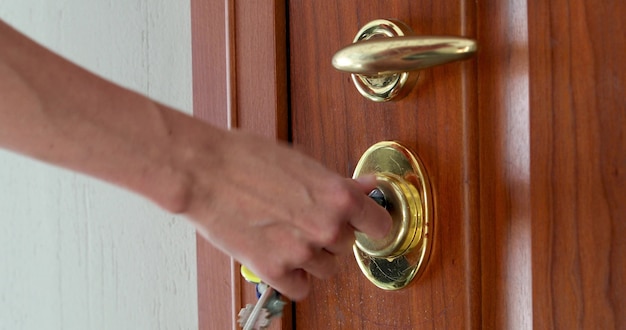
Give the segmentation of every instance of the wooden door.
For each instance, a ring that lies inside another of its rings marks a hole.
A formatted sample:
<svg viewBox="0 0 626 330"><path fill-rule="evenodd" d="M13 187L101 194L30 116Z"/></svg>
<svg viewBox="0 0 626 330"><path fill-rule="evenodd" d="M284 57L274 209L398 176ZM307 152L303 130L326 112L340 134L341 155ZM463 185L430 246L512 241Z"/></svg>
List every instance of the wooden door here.
<svg viewBox="0 0 626 330"><path fill-rule="evenodd" d="M361 155L370 145L383 140L399 141L417 153L424 163L434 191L435 209L434 245L427 271L410 287L394 292L382 291L370 283L361 273L352 255L340 261L342 266L339 275L331 281L314 281L311 298L296 304L296 326L308 329L380 329L447 328L456 329L479 322L480 296L471 293L480 291L480 261L478 195L478 145L476 89L476 60L451 64L421 72L417 88L401 101L376 104L361 96L354 87L349 75L335 71L328 61L337 50L350 43L361 26L376 18L398 18L422 35L462 35L475 37L474 26L475 8L465 8L462 2L454 1L434 6L431 0L386 2L382 1L291 1L289 6L290 66L292 137L294 145L343 175L350 177Z"/></svg>
<svg viewBox="0 0 626 330"><path fill-rule="evenodd" d="M330 281L316 281L310 298L297 304L274 329L365 329L470 328L474 329L579 328L625 328L626 254L626 133L626 66L622 60L626 45L623 22L626 4L616 1L599 4L590 0L531 2L520 0L498 1L288 1L248 2L193 0L194 95L196 115L220 125L248 129L268 136L292 140L294 146L348 177L364 149L380 140L398 140L413 149L425 164L435 192L435 243L427 271L409 287L397 292L382 292L364 279L352 258L346 256L340 275ZM479 53L475 59L422 71L416 89L401 101L377 105L357 95L347 75L332 70L329 59L336 50L350 42L360 27L374 18L395 18L405 22L422 35L460 35L478 39ZM250 288L237 276L237 265L199 240L198 249L200 326L204 329L236 328L233 321L237 308L253 299Z"/></svg>

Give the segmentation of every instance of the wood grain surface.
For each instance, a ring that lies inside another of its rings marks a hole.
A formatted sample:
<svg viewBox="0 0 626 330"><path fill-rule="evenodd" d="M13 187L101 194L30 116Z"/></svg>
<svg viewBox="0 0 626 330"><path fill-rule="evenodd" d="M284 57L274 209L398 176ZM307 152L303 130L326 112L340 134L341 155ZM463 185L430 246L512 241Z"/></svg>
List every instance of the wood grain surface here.
<svg viewBox="0 0 626 330"><path fill-rule="evenodd" d="M532 2L529 6L531 124L531 157L533 314L535 327L539 329L555 328L626 329L626 180L626 64L623 59L626 52L625 16L626 3L621 1L599 2L588 0L558 1Z"/></svg>

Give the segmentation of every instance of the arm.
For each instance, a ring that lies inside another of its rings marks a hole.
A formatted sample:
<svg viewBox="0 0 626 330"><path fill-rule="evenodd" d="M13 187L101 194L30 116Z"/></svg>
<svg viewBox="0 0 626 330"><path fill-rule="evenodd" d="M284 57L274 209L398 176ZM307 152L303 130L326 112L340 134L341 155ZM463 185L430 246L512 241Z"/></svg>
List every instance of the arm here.
<svg viewBox="0 0 626 330"><path fill-rule="evenodd" d="M354 228L376 237L383 236L390 225L389 215L364 195L376 184L371 180L359 183L341 178L307 157L285 146L240 132L223 131L100 78L57 56L0 22L0 146L31 157L90 175L126 188L146 197L170 212L184 214L196 227L199 233L220 249L248 266L266 281L291 298L300 299L307 295L309 274L322 278L332 275L336 268L336 256L350 251Z"/></svg>

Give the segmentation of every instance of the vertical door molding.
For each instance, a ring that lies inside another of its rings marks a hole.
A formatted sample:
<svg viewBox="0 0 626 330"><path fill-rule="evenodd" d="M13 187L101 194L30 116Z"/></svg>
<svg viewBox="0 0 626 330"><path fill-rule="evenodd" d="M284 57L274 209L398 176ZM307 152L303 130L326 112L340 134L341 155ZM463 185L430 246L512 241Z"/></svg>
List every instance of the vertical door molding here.
<svg viewBox="0 0 626 330"><path fill-rule="evenodd" d="M478 2L478 71L480 186L480 213L482 308L482 329L532 329L531 226L530 201L530 143L528 67L529 58L527 4L526 0Z"/></svg>
<svg viewBox="0 0 626 330"><path fill-rule="evenodd" d="M243 129L272 139L288 140L286 21L285 3L277 0L259 2L226 0L191 0L194 110L194 116L225 129ZM199 329L238 329L235 316L242 306L255 300L254 286L242 283L238 264L198 236L197 243ZM289 307L281 322L274 322L271 329L287 328L291 323L291 313Z"/></svg>

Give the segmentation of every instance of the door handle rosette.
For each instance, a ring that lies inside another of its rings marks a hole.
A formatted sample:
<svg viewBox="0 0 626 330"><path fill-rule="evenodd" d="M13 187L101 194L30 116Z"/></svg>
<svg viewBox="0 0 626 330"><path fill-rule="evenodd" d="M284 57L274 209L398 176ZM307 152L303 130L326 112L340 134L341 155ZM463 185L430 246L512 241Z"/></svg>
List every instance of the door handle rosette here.
<svg viewBox="0 0 626 330"><path fill-rule="evenodd" d="M352 79L358 91L365 97L373 101L382 102L403 97L412 89L419 75L416 71L435 66L472 57L476 51L477 47L475 40L459 37L437 36L415 36L411 28L402 22L394 20L379 19L367 23L357 34L351 44L336 52L332 59L332 64L337 70L352 73Z"/></svg>
<svg viewBox="0 0 626 330"><path fill-rule="evenodd" d="M433 206L431 188L424 167L418 157L407 148L396 142L384 141L374 145L365 152L359 161L353 175L353 179L365 175L376 175L378 188L369 195L390 213L393 223L389 234L381 239L373 239L358 231L353 249L359 268L369 280L380 288L387 290L396 290L406 286L423 272L429 257L433 236Z"/></svg>

